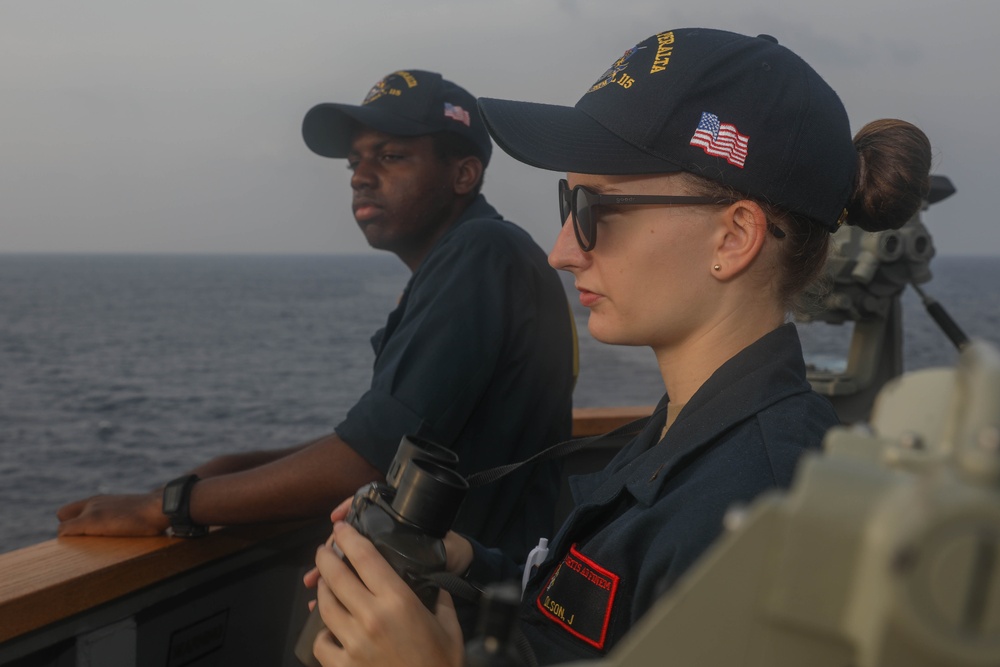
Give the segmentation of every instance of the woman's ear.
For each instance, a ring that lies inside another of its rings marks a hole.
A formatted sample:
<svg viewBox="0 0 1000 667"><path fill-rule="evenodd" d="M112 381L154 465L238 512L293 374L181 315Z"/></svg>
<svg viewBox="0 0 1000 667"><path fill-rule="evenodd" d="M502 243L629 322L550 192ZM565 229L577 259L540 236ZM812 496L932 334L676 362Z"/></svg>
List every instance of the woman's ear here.
<svg viewBox="0 0 1000 667"><path fill-rule="evenodd" d="M476 186L480 183L484 169L482 162L479 158L473 156L469 156L456 160L454 167L454 190L456 195L461 196L467 195L474 190Z"/></svg>
<svg viewBox="0 0 1000 667"><path fill-rule="evenodd" d="M714 252L714 262L711 268L714 276L722 280L727 280L745 271L760 253L767 233L767 218L762 208L755 202L748 200L740 200L730 205L720 216Z"/></svg>

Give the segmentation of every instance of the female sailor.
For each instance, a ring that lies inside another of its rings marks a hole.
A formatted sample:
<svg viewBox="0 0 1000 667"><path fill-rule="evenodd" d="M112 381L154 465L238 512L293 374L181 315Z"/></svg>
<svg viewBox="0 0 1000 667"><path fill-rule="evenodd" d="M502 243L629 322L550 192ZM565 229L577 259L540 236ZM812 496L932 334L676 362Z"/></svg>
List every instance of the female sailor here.
<svg viewBox="0 0 1000 667"><path fill-rule="evenodd" d="M709 29L676 29L659 33L632 47L571 107L483 98L480 106L495 142L513 157L532 166L567 173L558 188L562 228L548 261L573 275L581 304L590 310L588 329L600 342L651 347L667 390L647 425L601 472L573 480L575 509L552 540L548 557L530 576L521 602L520 627L542 665L604 656L719 535L725 510L770 489L788 487L801 454L819 447L825 431L838 421L828 401L811 391L796 330L786 319L798 295L822 270L831 232L846 223L877 231L901 226L919 209L928 184L930 146L923 132L904 121L886 120L867 124L852 140L847 114L837 95L807 63L769 36L752 37ZM313 651L323 665L462 665L463 641L451 599L442 592L436 614L429 613L366 539L342 521L335 522L334 540L358 572L356 576L327 546L318 550L318 604L329 631L318 636ZM448 570L478 582L521 579L514 564L460 536L448 534Z"/></svg>

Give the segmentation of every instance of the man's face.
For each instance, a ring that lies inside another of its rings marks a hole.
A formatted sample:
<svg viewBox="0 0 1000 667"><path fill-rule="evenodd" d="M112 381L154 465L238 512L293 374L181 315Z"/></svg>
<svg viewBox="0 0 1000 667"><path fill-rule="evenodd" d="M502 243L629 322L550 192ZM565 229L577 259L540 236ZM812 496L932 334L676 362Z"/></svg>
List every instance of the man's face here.
<svg viewBox="0 0 1000 667"><path fill-rule="evenodd" d="M417 266L451 221L456 199L453 183L453 165L440 159L435 153L431 137L398 137L362 127L354 136L348 158L348 167L352 171L353 211L356 220L371 247L395 252L412 270Z"/></svg>

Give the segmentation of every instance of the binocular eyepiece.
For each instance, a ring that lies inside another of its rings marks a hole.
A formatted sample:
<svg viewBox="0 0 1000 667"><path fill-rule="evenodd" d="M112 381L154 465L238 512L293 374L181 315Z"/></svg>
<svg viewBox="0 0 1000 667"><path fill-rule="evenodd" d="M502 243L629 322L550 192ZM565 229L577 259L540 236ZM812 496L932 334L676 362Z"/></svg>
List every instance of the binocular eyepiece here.
<svg viewBox="0 0 1000 667"><path fill-rule="evenodd" d="M468 488L468 483L457 471L458 457L453 451L429 441L413 436L403 436L387 475L386 486L394 490L390 504L391 511L402 521L434 537L442 538L452 526Z"/></svg>

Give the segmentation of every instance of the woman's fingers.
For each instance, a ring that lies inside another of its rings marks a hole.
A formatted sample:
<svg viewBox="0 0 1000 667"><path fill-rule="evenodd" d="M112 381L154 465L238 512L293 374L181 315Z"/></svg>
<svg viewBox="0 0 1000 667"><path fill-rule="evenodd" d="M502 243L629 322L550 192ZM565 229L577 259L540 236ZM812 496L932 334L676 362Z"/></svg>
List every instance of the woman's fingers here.
<svg viewBox="0 0 1000 667"><path fill-rule="evenodd" d="M340 503L331 513L330 517L332 522L336 523L345 519L354 498L350 497ZM319 580L320 576L318 568L313 568L303 575L303 583L308 588L314 588ZM335 537L333 531L325 542L326 546L331 547L335 544Z"/></svg>
<svg viewBox="0 0 1000 667"><path fill-rule="evenodd" d="M444 634L447 638L452 648L457 647L460 649L464 646L464 639L452 596L442 588L439 593L435 616L436 616L440 624ZM464 652L460 650L457 656L460 660Z"/></svg>
<svg viewBox="0 0 1000 667"><path fill-rule="evenodd" d="M448 531L443 540L446 551L446 570L457 575L461 575L469 569L474 557L472 545L468 540L453 531Z"/></svg>
<svg viewBox="0 0 1000 667"><path fill-rule="evenodd" d="M320 577L319 570L315 567L306 572L303 577L303 582L306 588L315 588Z"/></svg>
<svg viewBox="0 0 1000 667"><path fill-rule="evenodd" d="M316 563L321 578L318 589L325 584L341 604L351 609L361 609L370 604L372 595L363 582L331 547L322 546L317 550Z"/></svg>
<svg viewBox="0 0 1000 667"><path fill-rule="evenodd" d="M335 542L369 591L377 597L382 591L401 595L408 594L417 599L408 586L400 577L367 537L363 536L352 526L344 522L339 522L334 525ZM354 611L349 600L344 599L345 604ZM340 595L340 588L333 589Z"/></svg>
<svg viewBox="0 0 1000 667"><path fill-rule="evenodd" d="M326 627L318 633L313 643L313 654L324 667L336 667L349 664L348 657L345 653L341 643L334 636L331 628L339 628L342 633L351 620L350 616L321 579L317 587L317 605Z"/></svg>
<svg viewBox="0 0 1000 667"><path fill-rule="evenodd" d="M331 513L330 518L332 523L344 520L346 517L353 501L353 497L349 497L341 502Z"/></svg>
<svg viewBox="0 0 1000 667"><path fill-rule="evenodd" d="M463 641L453 603L448 593L441 593L436 616L429 613L407 584L399 577L370 541L352 526L339 521L334 527L335 541L351 568L328 546L318 548L316 561L320 578L317 585L318 606L328 632L321 633L314 642L314 653L324 666L409 665L424 667L440 667L444 665L461 665L463 661Z"/></svg>

